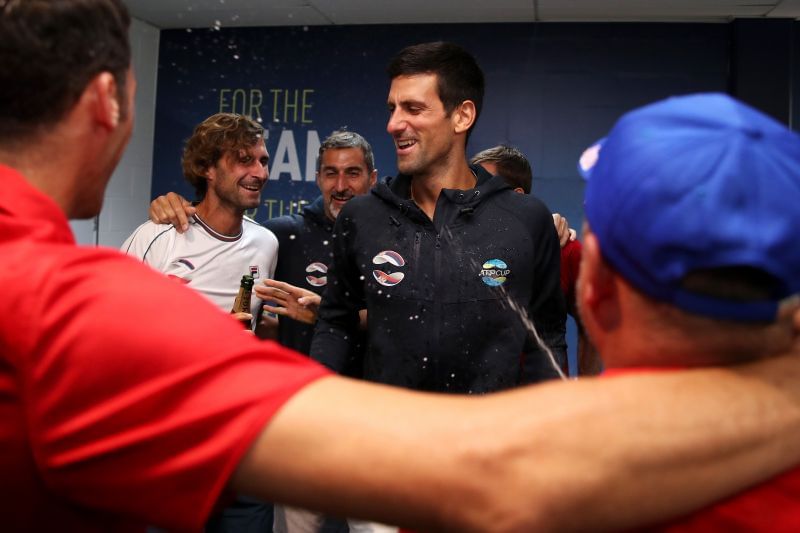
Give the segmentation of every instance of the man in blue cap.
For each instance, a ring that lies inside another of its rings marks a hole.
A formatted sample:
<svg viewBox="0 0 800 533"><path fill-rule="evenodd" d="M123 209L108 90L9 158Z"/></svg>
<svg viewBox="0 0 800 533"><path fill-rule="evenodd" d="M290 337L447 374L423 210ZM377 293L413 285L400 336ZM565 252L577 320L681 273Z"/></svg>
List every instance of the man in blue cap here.
<svg viewBox="0 0 800 533"><path fill-rule="evenodd" d="M583 258L578 285L578 303L585 326L612 374L703 366L722 366L776 355L787 350L798 337L791 320L800 300L800 244L796 235L800 224L800 137L770 118L723 94L701 94L665 100L636 110L619 119L607 138L585 152L579 165L587 180ZM800 470L794 470L761 486L688 517L672 526L700 530L730 529L800 531Z"/></svg>

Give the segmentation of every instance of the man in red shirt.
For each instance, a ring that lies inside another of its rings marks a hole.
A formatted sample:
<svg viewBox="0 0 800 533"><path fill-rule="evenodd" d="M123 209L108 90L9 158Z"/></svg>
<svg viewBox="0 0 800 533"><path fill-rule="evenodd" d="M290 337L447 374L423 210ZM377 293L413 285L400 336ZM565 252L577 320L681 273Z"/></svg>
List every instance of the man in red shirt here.
<svg viewBox="0 0 800 533"><path fill-rule="evenodd" d="M607 138L586 152L580 167L587 179L583 259L578 286L578 303L585 326L602 354L610 374L709 366L724 366L781 354L797 340L791 316L800 301L800 247L797 240L800 217L800 137L771 118L724 94L700 94L667 99L628 113L617 122ZM719 530L800 531L800 468L664 528L670 530L713 531Z"/></svg>
<svg viewBox="0 0 800 533"><path fill-rule="evenodd" d="M494 529L628 527L685 513L793 466L800 460L800 365L794 345L771 361L729 369L546 385L478 398L439 397L334 377L307 358L242 333L239 324L198 295L113 250L76 247L66 219L94 216L101 207L104 189L132 131L134 79L129 67L128 14L119 0L12 0L0 2L0 282L3 291L0 332L0 510L4 528L14 531L143 529L145 523L178 530L198 529L227 490L279 502L427 530L484 531ZM189 320L175 309L192 310Z"/></svg>

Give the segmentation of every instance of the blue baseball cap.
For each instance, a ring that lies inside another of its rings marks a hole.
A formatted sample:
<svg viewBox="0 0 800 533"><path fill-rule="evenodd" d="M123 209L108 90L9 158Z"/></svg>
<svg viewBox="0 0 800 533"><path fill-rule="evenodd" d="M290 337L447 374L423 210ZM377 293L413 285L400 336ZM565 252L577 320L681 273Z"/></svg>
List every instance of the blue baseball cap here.
<svg viewBox="0 0 800 533"><path fill-rule="evenodd" d="M700 94L671 98L631 111L618 120L607 137L585 151L578 165L586 180L585 216L600 245L604 259L638 290L657 300L667 302L689 312L721 319L744 321L774 321L783 307L797 302L800 291L800 137L775 120L725 94ZM767 273L778 283L770 300L745 301L708 296L689 291L681 285L686 275L694 271L728 267L750 267Z"/></svg>

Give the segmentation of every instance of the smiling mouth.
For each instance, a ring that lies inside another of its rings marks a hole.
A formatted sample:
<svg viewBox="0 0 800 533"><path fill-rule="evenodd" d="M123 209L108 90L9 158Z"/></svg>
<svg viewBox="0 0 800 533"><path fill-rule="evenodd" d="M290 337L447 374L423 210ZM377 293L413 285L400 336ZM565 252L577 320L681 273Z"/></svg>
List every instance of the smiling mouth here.
<svg viewBox="0 0 800 533"><path fill-rule="evenodd" d="M415 140L397 140L396 143L396 147L401 150L407 149L415 145L418 142Z"/></svg>
<svg viewBox="0 0 800 533"><path fill-rule="evenodd" d="M254 184L240 184L240 188L241 187L246 190L253 192L260 192L262 185L258 183Z"/></svg>

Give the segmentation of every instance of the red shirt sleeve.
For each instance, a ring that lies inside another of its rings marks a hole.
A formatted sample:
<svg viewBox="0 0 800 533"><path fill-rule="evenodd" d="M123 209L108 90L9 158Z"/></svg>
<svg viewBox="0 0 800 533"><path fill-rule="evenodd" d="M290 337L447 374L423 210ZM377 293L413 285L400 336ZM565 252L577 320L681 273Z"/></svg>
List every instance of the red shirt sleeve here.
<svg viewBox="0 0 800 533"><path fill-rule="evenodd" d="M245 451L279 408L303 386L327 373L321 366L274 343L260 341L242 331L241 326L197 294L116 253L70 247L59 257L58 266L45 278L30 277L31 284L39 282L38 297L24 302L18 310L23 326L15 343L25 421L38 473L50 491L74 503L175 529L199 529Z"/></svg>
<svg viewBox="0 0 800 533"><path fill-rule="evenodd" d="M572 316L577 318L576 297L575 288L578 276L582 249L582 244L576 240L570 241L561 249L561 260L560 281L567 305L567 310Z"/></svg>

